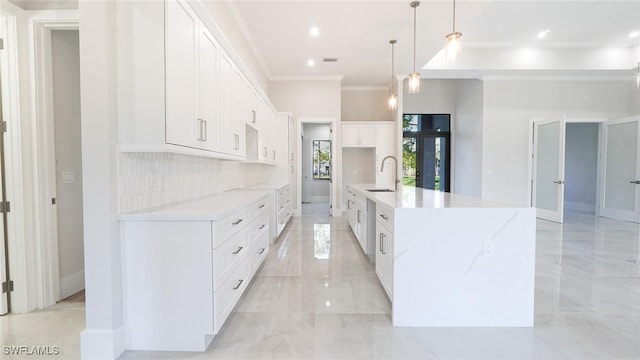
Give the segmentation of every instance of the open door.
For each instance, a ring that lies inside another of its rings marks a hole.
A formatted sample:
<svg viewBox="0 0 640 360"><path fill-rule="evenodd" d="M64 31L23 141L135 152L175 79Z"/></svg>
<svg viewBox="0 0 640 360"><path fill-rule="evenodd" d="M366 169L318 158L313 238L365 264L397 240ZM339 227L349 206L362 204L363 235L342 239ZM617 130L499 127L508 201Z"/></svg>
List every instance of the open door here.
<svg viewBox="0 0 640 360"><path fill-rule="evenodd" d="M565 152L565 118L560 119L544 119L534 121L533 138L533 170L532 193L532 206L537 208L537 218L563 223L563 215Z"/></svg>
<svg viewBox="0 0 640 360"><path fill-rule="evenodd" d="M610 121L604 123L604 176L601 184L602 188L600 206L600 216L608 217L621 220L636 222L640 222L640 160L638 142L640 138L640 116Z"/></svg>

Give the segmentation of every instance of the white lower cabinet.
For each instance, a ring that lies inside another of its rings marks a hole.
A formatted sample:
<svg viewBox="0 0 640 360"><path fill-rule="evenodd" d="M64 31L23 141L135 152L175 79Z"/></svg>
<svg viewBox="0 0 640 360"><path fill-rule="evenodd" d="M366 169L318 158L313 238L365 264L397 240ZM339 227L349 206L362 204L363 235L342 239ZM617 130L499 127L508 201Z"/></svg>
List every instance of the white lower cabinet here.
<svg viewBox="0 0 640 360"><path fill-rule="evenodd" d="M376 239L375 268L376 274L390 300L393 300L393 280L394 258L393 214L393 210L377 203L376 216Z"/></svg>
<svg viewBox="0 0 640 360"><path fill-rule="evenodd" d="M195 213L191 216L187 205L181 205L174 218L168 215L126 218L122 220L122 236L124 319L126 332L126 348L132 350L204 351L221 328L269 251L269 213L274 211L269 196L265 193L256 200L245 203L236 209L231 206L221 209L220 205L228 202L224 199L212 201L212 207L227 215L212 221L202 215L203 208L202 204L195 207Z"/></svg>
<svg viewBox="0 0 640 360"><path fill-rule="evenodd" d="M293 214L291 187L287 184L277 189L276 194L276 206L277 216L276 227L277 231L276 233L276 237L279 236L282 231Z"/></svg>

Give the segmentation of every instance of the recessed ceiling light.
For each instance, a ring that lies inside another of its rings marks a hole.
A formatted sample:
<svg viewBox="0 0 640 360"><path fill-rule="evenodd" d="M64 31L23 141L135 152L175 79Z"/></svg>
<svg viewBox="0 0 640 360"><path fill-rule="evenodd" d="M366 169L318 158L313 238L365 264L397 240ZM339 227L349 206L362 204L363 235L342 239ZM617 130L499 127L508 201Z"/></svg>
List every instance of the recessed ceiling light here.
<svg viewBox="0 0 640 360"><path fill-rule="evenodd" d="M540 31L537 35L538 40L539 39L542 39L546 37L550 31L550 30L547 29L547 30Z"/></svg>
<svg viewBox="0 0 640 360"><path fill-rule="evenodd" d="M319 34L320 33L319 28L314 26L314 27L311 28L310 31L311 36L317 37Z"/></svg>
<svg viewBox="0 0 640 360"><path fill-rule="evenodd" d="M313 59L309 59L307 62L307 64L309 67L313 67L315 65L315 61Z"/></svg>
<svg viewBox="0 0 640 360"><path fill-rule="evenodd" d="M635 38L639 36L640 36L640 31L634 31L629 34L629 38Z"/></svg>

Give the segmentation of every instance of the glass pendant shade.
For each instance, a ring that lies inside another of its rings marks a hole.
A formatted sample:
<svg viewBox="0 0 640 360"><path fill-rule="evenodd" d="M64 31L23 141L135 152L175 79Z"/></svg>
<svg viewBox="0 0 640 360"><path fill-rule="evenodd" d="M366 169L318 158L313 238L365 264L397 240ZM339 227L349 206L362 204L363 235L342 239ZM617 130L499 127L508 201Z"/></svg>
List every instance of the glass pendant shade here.
<svg viewBox="0 0 640 360"><path fill-rule="evenodd" d="M445 57L447 61L455 61L461 52L461 38L462 34L459 32L452 32L446 36L446 42Z"/></svg>
<svg viewBox="0 0 640 360"><path fill-rule="evenodd" d="M408 83L408 87L409 93L416 93L420 92L420 74L416 72L412 72L409 76Z"/></svg>
<svg viewBox="0 0 640 360"><path fill-rule="evenodd" d="M390 94L388 97L388 109L391 110L396 110L397 108L397 95L393 94Z"/></svg>

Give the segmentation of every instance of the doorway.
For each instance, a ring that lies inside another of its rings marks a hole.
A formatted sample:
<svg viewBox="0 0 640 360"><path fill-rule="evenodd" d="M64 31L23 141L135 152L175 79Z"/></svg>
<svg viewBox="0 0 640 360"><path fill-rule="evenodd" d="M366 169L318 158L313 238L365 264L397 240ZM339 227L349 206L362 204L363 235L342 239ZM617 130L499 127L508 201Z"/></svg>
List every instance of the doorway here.
<svg viewBox="0 0 640 360"><path fill-rule="evenodd" d="M83 217L81 131L80 124L80 74L79 51L79 30L51 30L51 48L53 103L53 136L55 160L55 195L50 201L55 208L58 245L59 295L58 301L84 290L84 256Z"/></svg>
<svg viewBox="0 0 640 360"><path fill-rule="evenodd" d="M303 216L329 216L331 211L330 200L331 202L331 184L333 171L332 166L332 134L331 125L327 123L302 123L301 141L302 149L301 156L302 164L301 168L302 174L302 206L301 210Z"/></svg>
<svg viewBox="0 0 640 360"><path fill-rule="evenodd" d="M450 114L403 114L403 184L437 191L450 192L450 157L451 149Z"/></svg>
<svg viewBox="0 0 640 360"><path fill-rule="evenodd" d="M546 220L563 223L564 208L597 213L599 201L599 179L602 169L600 156L601 150L600 142L602 125L607 120L602 118L586 119L576 118L556 117L554 118L540 118L532 120L531 187L531 205L537 209L537 217Z"/></svg>

